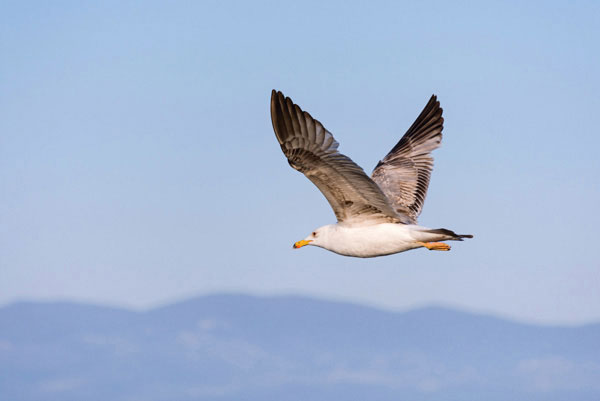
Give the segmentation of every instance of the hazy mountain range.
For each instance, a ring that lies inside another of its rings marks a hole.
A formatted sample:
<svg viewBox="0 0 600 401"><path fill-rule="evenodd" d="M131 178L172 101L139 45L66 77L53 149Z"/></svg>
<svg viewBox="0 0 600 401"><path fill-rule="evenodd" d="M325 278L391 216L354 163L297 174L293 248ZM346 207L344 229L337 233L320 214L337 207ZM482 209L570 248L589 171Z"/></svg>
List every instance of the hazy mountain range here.
<svg viewBox="0 0 600 401"><path fill-rule="evenodd" d="M404 313L396 313L350 304L295 297L262 298L240 295L213 295L142 312L72 303L17 303L0 308L0 400L86 401L91 400L169 400L369 400L600 400L600 324L572 327L549 327L528 325L440 308L426 308Z"/></svg>

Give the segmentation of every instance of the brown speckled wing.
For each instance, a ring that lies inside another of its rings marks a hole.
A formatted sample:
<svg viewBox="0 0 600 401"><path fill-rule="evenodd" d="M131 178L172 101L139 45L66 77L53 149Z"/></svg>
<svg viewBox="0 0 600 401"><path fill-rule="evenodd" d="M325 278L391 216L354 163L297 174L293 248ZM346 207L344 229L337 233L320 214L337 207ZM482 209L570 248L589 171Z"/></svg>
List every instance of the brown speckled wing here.
<svg viewBox="0 0 600 401"><path fill-rule="evenodd" d="M350 223L369 220L376 222L380 221L399 222L399 218L379 186L356 164L349 158L337 151L338 143L322 124L278 91L273 90L271 100L271 117L274 130L282 150L291 166L302 173L318 187L330 204L338 221Z"/></svg>

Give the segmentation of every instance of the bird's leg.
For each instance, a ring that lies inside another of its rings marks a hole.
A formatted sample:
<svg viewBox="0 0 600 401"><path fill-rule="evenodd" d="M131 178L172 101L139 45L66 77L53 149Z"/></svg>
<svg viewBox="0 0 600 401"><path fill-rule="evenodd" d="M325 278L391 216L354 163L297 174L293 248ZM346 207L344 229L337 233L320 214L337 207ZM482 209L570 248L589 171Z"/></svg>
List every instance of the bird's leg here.
<svg viewBox="0 0 600 401"><path fill-rule="evenodd" d="M451 249L450 245L447 244L442 242L418 242L418 244L422 246L427 248L429 250L445 251L449 251Z"/></svg>

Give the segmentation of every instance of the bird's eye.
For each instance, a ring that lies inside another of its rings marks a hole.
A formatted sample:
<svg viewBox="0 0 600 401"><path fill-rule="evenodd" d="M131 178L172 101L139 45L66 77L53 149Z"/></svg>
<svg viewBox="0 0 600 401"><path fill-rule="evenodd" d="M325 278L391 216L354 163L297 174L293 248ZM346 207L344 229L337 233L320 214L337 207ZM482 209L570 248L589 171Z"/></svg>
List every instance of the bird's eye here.
<svg viewBox="0 0 600 401"><path fill-rule="evenodd" d="M314 237L318 236L317 235L317 232L313 232L312 235Z"/></svg>

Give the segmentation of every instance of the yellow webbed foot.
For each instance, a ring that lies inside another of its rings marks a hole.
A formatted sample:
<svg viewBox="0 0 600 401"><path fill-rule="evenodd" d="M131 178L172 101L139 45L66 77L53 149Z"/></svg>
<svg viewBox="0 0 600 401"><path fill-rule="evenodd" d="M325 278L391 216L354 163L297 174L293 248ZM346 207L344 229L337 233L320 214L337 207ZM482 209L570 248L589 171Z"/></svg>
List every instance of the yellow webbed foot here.
<svg viewBox="0 0 600 401"><path fill-rule="evenodd" d="M426 242L428 243L422 242L418 242L418 244L430 250L445 251L450 251L451 247L447 244L442 242Z"/></svg>

